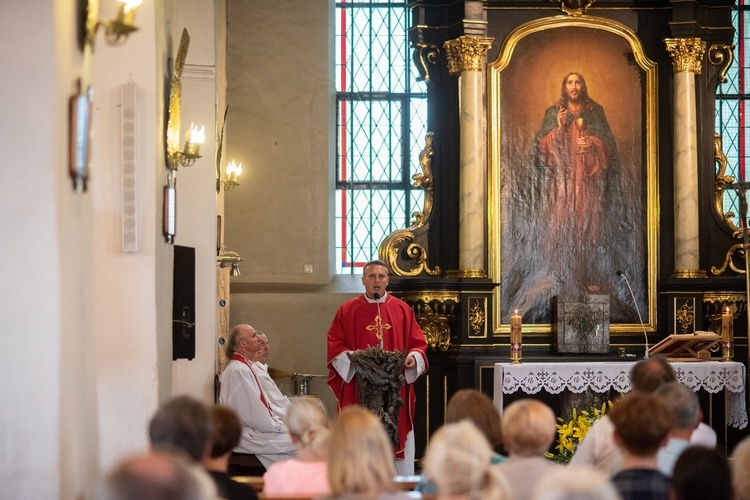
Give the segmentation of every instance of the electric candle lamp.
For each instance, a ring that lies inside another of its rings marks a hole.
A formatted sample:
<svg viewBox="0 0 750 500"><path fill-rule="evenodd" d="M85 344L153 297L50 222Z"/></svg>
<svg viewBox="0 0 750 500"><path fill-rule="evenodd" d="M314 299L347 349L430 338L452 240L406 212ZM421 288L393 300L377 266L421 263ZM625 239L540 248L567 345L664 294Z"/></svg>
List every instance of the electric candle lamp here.
<svg viewBox="0 0 750 500"><path fill-rule="evenodd" d="M522 351L522 317L518 314L518 310L515 310L515 314L511 316L510 346L511 358L512 364L520 364L520 362Z"/></svg>
<svg viewBox="0 0 750 500"><path fill-rule="evenodd" d="M121 3L118 13L117 20L116 22L122 25L130 26L134 25L136 11L137 7L141 5L142 0L119 0Z"/></svg>
<svg viewBox="0 0 750 500"><path fill-rule="evenodd" d="M184 154L188 156L193 156L197 157L200 151L200 147L205 139L205 127L198 128L198 127L191 123L191 129L189 133L189 137L185 144Z"/></svg>
<svg viewBox="0 0 750 500"><path fill-rule="evenodd" d="M226 171L228 177L228 181L231 182L236 183L238 179L239 175L241 175L242 171L242 164L237 165L233 159L227 166Z"/></svg>

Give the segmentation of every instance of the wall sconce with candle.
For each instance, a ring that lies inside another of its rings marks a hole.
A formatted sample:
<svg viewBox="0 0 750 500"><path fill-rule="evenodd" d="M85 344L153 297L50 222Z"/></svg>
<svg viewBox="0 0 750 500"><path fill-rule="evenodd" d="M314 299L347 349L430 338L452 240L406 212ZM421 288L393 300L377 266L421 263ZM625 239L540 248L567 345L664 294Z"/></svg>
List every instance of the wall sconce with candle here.
<svg viewBox="0 0 750 500"><path fill-rule="evenodd" d="M230 191L239 185L238 179L242 172L242 164L237 165L233 159L228 165L226 169L226 177L217 181L217 192L220 184L224 186L225 191Z"/></svg>
<svg viewBox="0 0 750 500"><path fill-rule="evenodd" d="M109 46L118 46L124 44L130 34L139 29L135 25L135 18L137 7L142 4L142 0L118 0L120 4L117 15L114 19L105 21L98 20L99 0L88 0L83 3L84 9L83 14L85 21L85 28L82 39L82 45L93 47L96 35L99 28L104 28L105 40Z"/></svg>
<svg viewBox="0 0 750 500"><path fill-rule="evenodd" d="M187 136L184 148L180 150L181 122L181 77L185 62L190 39L187 29L183 30L169 86L169 97L168 120L166 131L166 155L167 183L164 189L163 224L163 232L166 242L172 244L176 233L176 179L177 171L180 166L191 167L200 156L200 148L205 138L205 127L199 128L192 124Z"/></svg>

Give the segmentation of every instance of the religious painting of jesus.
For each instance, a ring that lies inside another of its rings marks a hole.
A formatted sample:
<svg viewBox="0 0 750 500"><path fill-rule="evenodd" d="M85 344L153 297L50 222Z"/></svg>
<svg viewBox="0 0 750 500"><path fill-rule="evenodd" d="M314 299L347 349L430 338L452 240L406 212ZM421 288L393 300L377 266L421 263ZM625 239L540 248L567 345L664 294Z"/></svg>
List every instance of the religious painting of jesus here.
<svg viewBox="0 0 750 500"><path fill-rule="evenodd" d="M553 297L593 294L609 296L612 331L625 331L638 322L638 314L626 283L616 274L620 270L628 279L648 328L655 329L656 231L656 67L644 54L637 36L627 27L613 21L589 16L573 19L556 16L524 24L507 37L496 60L488 65L490 189L490 273L498 281L496 332L503 332L513 311L518 310L531 331L549 331L553 316Z"/></svg>

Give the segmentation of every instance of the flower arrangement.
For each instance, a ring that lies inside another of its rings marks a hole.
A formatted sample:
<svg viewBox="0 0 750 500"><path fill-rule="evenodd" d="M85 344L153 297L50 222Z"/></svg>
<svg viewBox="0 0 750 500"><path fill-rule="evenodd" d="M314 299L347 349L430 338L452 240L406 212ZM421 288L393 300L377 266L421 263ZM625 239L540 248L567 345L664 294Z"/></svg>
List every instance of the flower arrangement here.
<svg viewBox="0 0 750 500"><path fill-rule="evenodd" d="M555 453L548 452L545 456L557 462L567 463L572 457L575 451L595 421L605 415L607 408L612 408L612 404L609 400L602 403L601 408L593 406L590 409L579 412L574 408L572 412L572 418L569 422L560 417L556 420L560 422L557 426L557 445L555 448Z"/></svg>

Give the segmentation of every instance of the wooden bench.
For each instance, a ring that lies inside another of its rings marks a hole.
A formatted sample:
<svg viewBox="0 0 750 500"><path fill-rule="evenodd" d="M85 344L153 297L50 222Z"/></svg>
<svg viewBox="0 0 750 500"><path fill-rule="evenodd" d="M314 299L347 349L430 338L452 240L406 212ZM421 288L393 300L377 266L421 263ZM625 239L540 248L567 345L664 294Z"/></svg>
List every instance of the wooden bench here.
<svg viewBox="0 0 750 500"><path fill-rule="evenodd" d="M233 452L229 460L229 464L228 473L233 476L261 476L267 471L256 455L252 454L241 453Z"/></svg>

